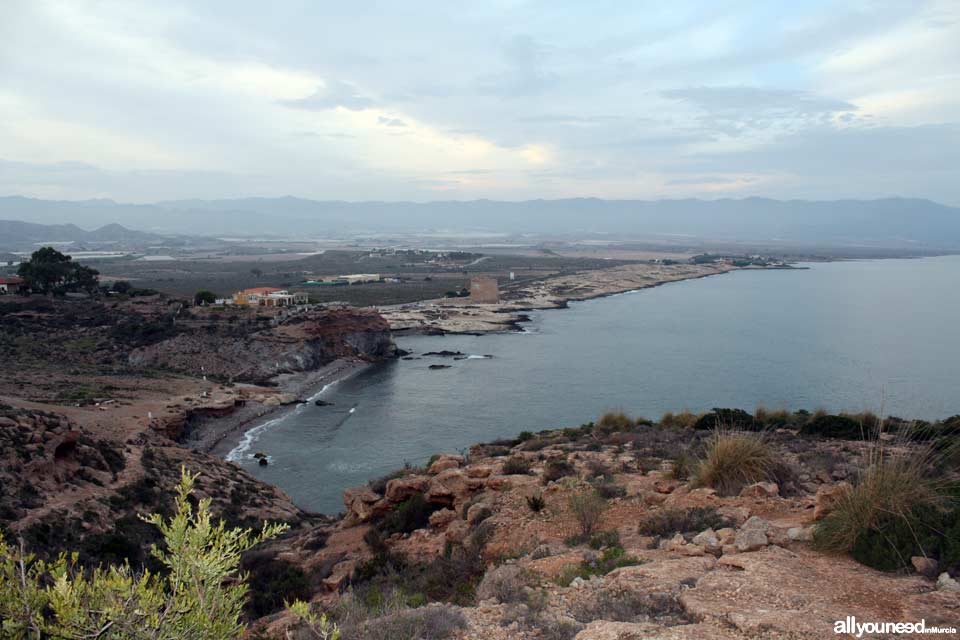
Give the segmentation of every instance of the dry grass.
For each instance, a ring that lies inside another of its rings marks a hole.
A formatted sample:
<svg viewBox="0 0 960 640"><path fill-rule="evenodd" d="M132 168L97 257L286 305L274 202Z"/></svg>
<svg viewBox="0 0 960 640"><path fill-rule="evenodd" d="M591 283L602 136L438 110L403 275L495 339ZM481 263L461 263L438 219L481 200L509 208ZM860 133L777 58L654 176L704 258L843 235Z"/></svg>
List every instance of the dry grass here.
<svg viewBox="0 0 960 640"><path fill-rule="evenodd" d="M856 485L840 497L834 510L818 525L814 542L820 550L842 552L849 552L862 534L876 529L883 521L898 520L910 528L916 526L918 512L925 510L941 510L948 505L949 482L946 478L930 476L930 470L935 468L939 454L932 446L918 445L910 446L902 441L887 446L878 438L872 444L865 458ZM926 532L917 531L918 536Z"/></svg>
<svg viewBox="0 0 960 640"><path fill-rule="evenodd" d="M686 410L676 414L668 411L661 416L660 421L660 425L666 427L692 428L699 418L700 414L695 414Z"/></svg>
<svg viewBox="0 0 960 640"><path fill-rule="evenodd" d="M587 539L594 532L608 506L605 500L595 491L584 491L571 496L569 502L570 507L580 528L582 537Z"/></svg>
<svg viewBox="0 0 960 640"><path fill-rule="evenodd" d="M694 484L698 486L712 487L723 495L735 495L745 486L759 481L776 480L781 466L778 454L762 434L724 430L717 430L707 443L705 457L698 463L694 477Z"/></svg>
<svg viewBox="0 0 960 640"><path fill-rule="evenodd" d="M622 411L608 411L601 416L597 423L597 429L601 432L610 433L620 431L628 431L636 426L637 421Z"/></svg>

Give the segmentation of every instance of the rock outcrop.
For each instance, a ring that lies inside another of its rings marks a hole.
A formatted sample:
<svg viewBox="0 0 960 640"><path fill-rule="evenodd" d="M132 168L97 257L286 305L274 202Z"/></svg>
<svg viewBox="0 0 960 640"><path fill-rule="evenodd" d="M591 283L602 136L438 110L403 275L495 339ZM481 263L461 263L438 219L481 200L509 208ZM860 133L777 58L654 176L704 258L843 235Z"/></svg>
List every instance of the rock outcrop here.
<svg viewBox="0 0 960 640"><path fill-rule="evenodd" d="M162 367L195 375L206 375L218 379L263 383L280 374L315 370L337 359L350 358L372 361L393 357L396 351L387 322L374 311L358 309L311 310L291 317L276 325L250 332L233 330L230 326L215 327L211 330L184 332L157 343L135 349L128 356L129 365L141 367Z"/></svg>

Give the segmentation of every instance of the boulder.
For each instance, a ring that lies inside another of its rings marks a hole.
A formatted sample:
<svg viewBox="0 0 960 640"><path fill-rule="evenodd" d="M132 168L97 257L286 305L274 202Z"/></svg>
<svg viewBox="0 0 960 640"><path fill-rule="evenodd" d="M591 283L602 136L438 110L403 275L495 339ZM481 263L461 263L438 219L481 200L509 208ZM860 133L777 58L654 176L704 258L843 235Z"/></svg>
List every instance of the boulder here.
<svg viewBox="0 0 960 640"><path fill-rule="evenodd" d="M942 572L937 581L937 589L941 591L954 592L960 592L960 583L955 579L951 578L947 572Z"/></svg>
<svg viewBox="0 0 960 640"><path fill-rule="evenodd" d="M648 638L650 633L662 627L656 624L647 622L641 623L608 621L604 620L597 620L590 623L576 635L574 640L633 640L639 638Z"/></svg>
<svg viewBox="0 0 960 640"><path fill-rule="evenodd" d="M428 502L445 506L452 506L461 504L469 498L472 493L483 487L483 480L468 477L461 469L446 469L429 480L425 496Z"/></svg>
<svg viewBox="0 0 960 640"><path fill-rule="evenodd" d="M475 465L464 468L466 475L471 478L487 478L491 476L494 470L493 466L485 465Z"/></svg>
<svg viewBox="0 0 960 640"><path fill-rule="evenodd" d="M852 488L850 484L846 482L841 482L832 486L822 486L818 489L815 497L814 520L818 521L824 518L835 509L837 504L841 498L849 492Z"/></svg>
<svg viewBox="0 0 960 640"><path fill-rule="evenodd" d="M767 521L757 516L751 516L741 527L741 529L748 530L758 530L767 533L771 528L771 524Z"/></svg>
<svg viewBox="0 0 960 640"><path fill-rule="evenodd" d="M708 528L697 535L692 539L692 543L709 553L715 554L720 552L722 548L722 545L716 533L712 528Z"/></svg>
<svg viewBox="0 0 960 640"><path fill-rule="evenodd" d="M932 579L937 578L939 567L939 563L934 559L921 556L913 556L911 559L911 563L917 572L918 573Z"/></svg>
<svg viewBox="0 0 960 640"><path fill-rule="evenodd" d="M348 488L343 492L343 501L346 508L346 514L344 518L344 525L349 526L369 521L375 515L384 510L382 505L377 505L382 501L386 503L379 495L366 486Z"/></svg>
<svg viewBox="0 0 960 640"><path fill-rule="evenodd" d="M813 540L813 534L814 530L813 527L792 527L787 530L787 536L790 541L797 542L809 542Z"/></svg>
<svg viewBox="0 0 960 640"><path fill-rule="evenodd" d="M779 487L776 483L768 482L757 482L743 488L740 493L740 497L759 498L770 498L779 496Z"/></svg>
<svg viewBox="0 0 960 640"><path fill-rule="evenodd" d="M485 486L490 489L496 491L501 491L511 489L512 484L509 476L491 476L485 479Z"/></svg>
<svg viewBox="0 0 960 640"><path fill-rule="evenodd" d="M445 528L452 522L457 519L457 515L455 511L451 509L441 509L429 515L429 523L431 528L439 530Z"/></svg>
<svg viewBox="0 0 960 640"><path fill-rule="evenodd" d="M402 477L389 480L386 485L385 496L391 502L395 503L405 501L414 495L425 491L429 482L430 478L426 476L416 475L408 475Z"/></svg>
<svg viewBox="0 0 960 640"><path fill-rule="evenodd" d="M746 529L738 532L735 539L734 545L738 552L746 552L758 550L768 545L767 535L762 531L753 529Z"/></svg>
<svg viewBox="0 0 960 640"><path fill-rule="evenodd" d="M477 524L492 515L492 510L489 505L481 502L471 505L467 511L466 518L467 523L471 525Z"/></svg>
<svg viewBox="0 0 960 640"><path fill-rule="evenodd" d="M436 475L446 470L459 468L464 462L464 457L459 455L447 454L441 454L430 466L427 472L431 475Z"/></svg>
<svg viewBox="0 0 960 640"><path fill-rule="evenodd" d="M459 518L457 518L450 522L444 532L444 536L446 541L454 544L463 542L470 532L470 527L465 521Z"/></svg>
<svg viewBox="0 0 960 640"><path fill-rule="evenodd" d="M724 527L715 531L716 535L721 545L732 545L735 539L736 533L735 529L728 527Z"/></svg>
<svg viewBox="0 0 960 640"><path fill-rule="evenodd" d="M339 593L348 583L353 572L356 564L353 560L346 560L335 565L329 576L322 581L323 589L329 593Z"/></svg>

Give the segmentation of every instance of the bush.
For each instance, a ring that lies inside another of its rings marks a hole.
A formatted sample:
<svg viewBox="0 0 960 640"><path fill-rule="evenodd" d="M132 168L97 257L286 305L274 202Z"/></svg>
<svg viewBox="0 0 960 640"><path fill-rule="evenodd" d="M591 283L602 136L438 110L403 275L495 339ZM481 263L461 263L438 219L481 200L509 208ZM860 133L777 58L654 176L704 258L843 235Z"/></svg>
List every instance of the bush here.
<svg viewBox="0 0 960 640"><path fill-rule="evenodd" d="M701 416L694 425L694 429L703 430L729 429L746 430L748 431L756 429L757 425L752 415L741 409L721 408L714 408L712 411Z"/></svg>
<svg viewBox="0 0 960 640"><path fill-rule="evenodd" d="M605 412L599 419L596 425L596 429L602 433L609 433L617 431L626 431L636 427L636 421L621 410L616 412Z"/></svg>
<svg viewBox="0 0 960 640"><path fill-rule="evenodd" d="M869 436L871 430L853 418L842 415L818 415L800 428L800 435L815 435L832 438L859 440Z"/></svg>
<svg viewBox="0 0 960 640"><path fill-rule="evenodd" d="M698 463L694 479L695 485L715 488L721 495L736 495L744 486L761 481L778 481L784 472L779 456L766 439L756 434L727 431L719 431L707 442L705 458Z"/></svg>
<svg viewBox="0 0 960 640"><path fill-rule="evenodd" d="M576 472L573 466L566 459L556 458L552 458L546 462L542 476L543 482L545 483L558 480L563 477L574 475Z"/></svg>
<svg viewBox="0 0 960 640"><path fill-rule="evenodd" d="M555 581L562 586L569 586L572 581L578 577L586 580L593 576L605 575L617 568L641 564L642 561L626 553L622 547L617 546L608 548L603 551L599 559L592 561L584 561L577 565L567 565Z"/></svg>
<svg viewBox="0 0 960 640"><path fill-rule="evenodd" d="M658 592L648 593L625 590L626 591L603 589L596 592L589 598L577 601L572 608L572 616L581 623L589 623L596 620L604 620L622 622L630 622L654 620L662 624L684 624L690 621L676 595L669 593Z"/></svg>
<svg viewBox="0 0 960 640"><path fill-rule="evenodd" d="M912 555L939 556L944 567L956 566L960 560L956 540L949 538L947 532L957 533L960 510L957 505L957 491L941 479L930 476L930 471L935 468L937 453L929 447L915 448L911 455L890 455L878 443L868 454L867 462L856 485L840 497L833 511L816 526L813 545L820 550L850 554L860 562L881 570L896 570L908 567Z"/></svg>
<svg viewBox="0 0 960 640"><path fill-rule="evenodd" d="M429 524L429 517L438 507L427 502L422 493L418 493L398 505L378 524L377 529L385 535L390 535L394 533L410 533L418 529L426 528Z"/></svg>
<svg viewBox="0 0 960 640"><path fill-rule="evenodd" d="M687 451L681 451L681 453L671 460L669 475L672 479L679 480L687 480L695 472L697 464L696 458Z"/></svg>
<svg viewBox="0 0 960 640"><path fill-rule="evenodd" d="M608 530L606 531L599 531L592 534L589 539L588 544L592 549L599 550L606 547L613 547L620 546L620 538L619 533L615 530Z"/></svg>
<svg viewBox="0 0 960 640"><path fill-rule="evenodd" d="M511 564L492 568L485 573L477 588L476 594L478 601L493 599L505 604L525 601L525 588L531 585L533 581L533 577L519 566Z"/></svg>
<svg viewBox="0 0 960 640"><path fill-rule="evenodd" d="M526 502L529 509L535 513L538 513L544 509L546 504L542 494L537 494L526 497Z"/></svg>
<svg viewBox="0 0 960 640"><path fill-rule="evenodd" d="M594 484L595 491L598 495L605 500L608 500L616 498L621 498L626 496L627 490L624 486L610 482L598 482Z"/></svg>
<svg viewBox="0 0 960 640"><path fill-rule="evenodd" d="M676 414L669 412L664 413L660 420L660 426L665 427L692 428L697 423L699 416L686 410Z"/></svg>
<svg viewBox="0 0 960 640"><path fill-rule="evenodd" d="M399 588L391 588L384 591L378 588L363 588L343 596L330 612L337 621L344 639L357 640L443 640L466 626L466 620L461 611L448 605L434 605L411 608L410 601L423 600L416 595L411 596ZM331 636L315 635L311 637L332 640ZM311 626L316 630L316 618Z"/></svg>
<svg viewBox="0 0 960 640"><path fill-rule="evenodd" d="M280 534L286 527L281 525L265 526L259 534L240 529L227 529L224 523L214 524L210 512L210 498L194 504L192 493L197 477L184 471L177 494L175 515L167 521L157 514L145 519L160 530L165 544L152 549L153 557L165 567L162 575L136 571L126 564L103 567L92 572L83 572L71 557L62 554L55 562L47 563L8 545L0 537L0 616L3 637L93 638L161 638L190 637L223 640L240 637L245 630L240 620L247 589L244 576L237 573L241 555L259 543ZM56 580L57 589L48 588Z"/></svg>
<svg viewBox="0 0 960 640"><path fill-rule="evenodd" d="M526 475L529 473L531 466L530 462L525 458L521 456L512 456L506 460L503 466L503 473L507 475Z"/></svg>
<svg viewBox="0 0 960 640"><path fill-rule="evenodd" d="M638 532L642 535L669 537L677 533L684 533L699 532L709 528L717 529L731 526L731 522L721 515L712 507L695 507L686 509L663 509L647 516L638 524Z"/></svg>
<svg viewBox="0 0 960 640"><path fill-rule="evenodd" d="M240 565L240 570L247 573L251 596L247 603L246 610L252 620L277 612L285 608L285 603L297 600L306 600L310 598L311 592L308 576L299 567L276 557L272 552L251 552L244 557Z"/></svg>
<svg viewBox="0 0 960 640"><path fill-rule="evenodd" d="M586 539L592 534L602 517L608 506L605 500L594 491L585 491L570 496L569 504L579 526L582 536Z"/></svg>

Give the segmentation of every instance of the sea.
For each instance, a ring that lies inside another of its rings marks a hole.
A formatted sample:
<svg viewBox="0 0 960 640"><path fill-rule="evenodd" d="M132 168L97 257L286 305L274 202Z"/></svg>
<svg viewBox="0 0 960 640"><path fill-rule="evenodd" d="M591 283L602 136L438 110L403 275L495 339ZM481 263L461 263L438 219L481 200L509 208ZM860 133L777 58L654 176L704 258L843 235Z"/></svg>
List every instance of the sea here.
<svg viewBox="0 0 960 640"><path fill-rule="evenodd" d="M423 464L433 453L464 452L474 443L514 436L520 432L580 425L611 409L656 419L666 411L705 411L715 407L863 411L931 420L960 413L960 255L930 258L802 263L804 269L744 270L571 304L568 309L533 312L523 332L474 336L406 336L395 340L411 357L374 365L327 386L314 397L332 405L304 404L252 429L227 456L260 478L283 489L304 509L330 514L343 511L342 491L408 464ZM458 358L425 355L445 350L465 354ZM260 466L253 456L260 451L268 457L268 466Z"/></svg>

